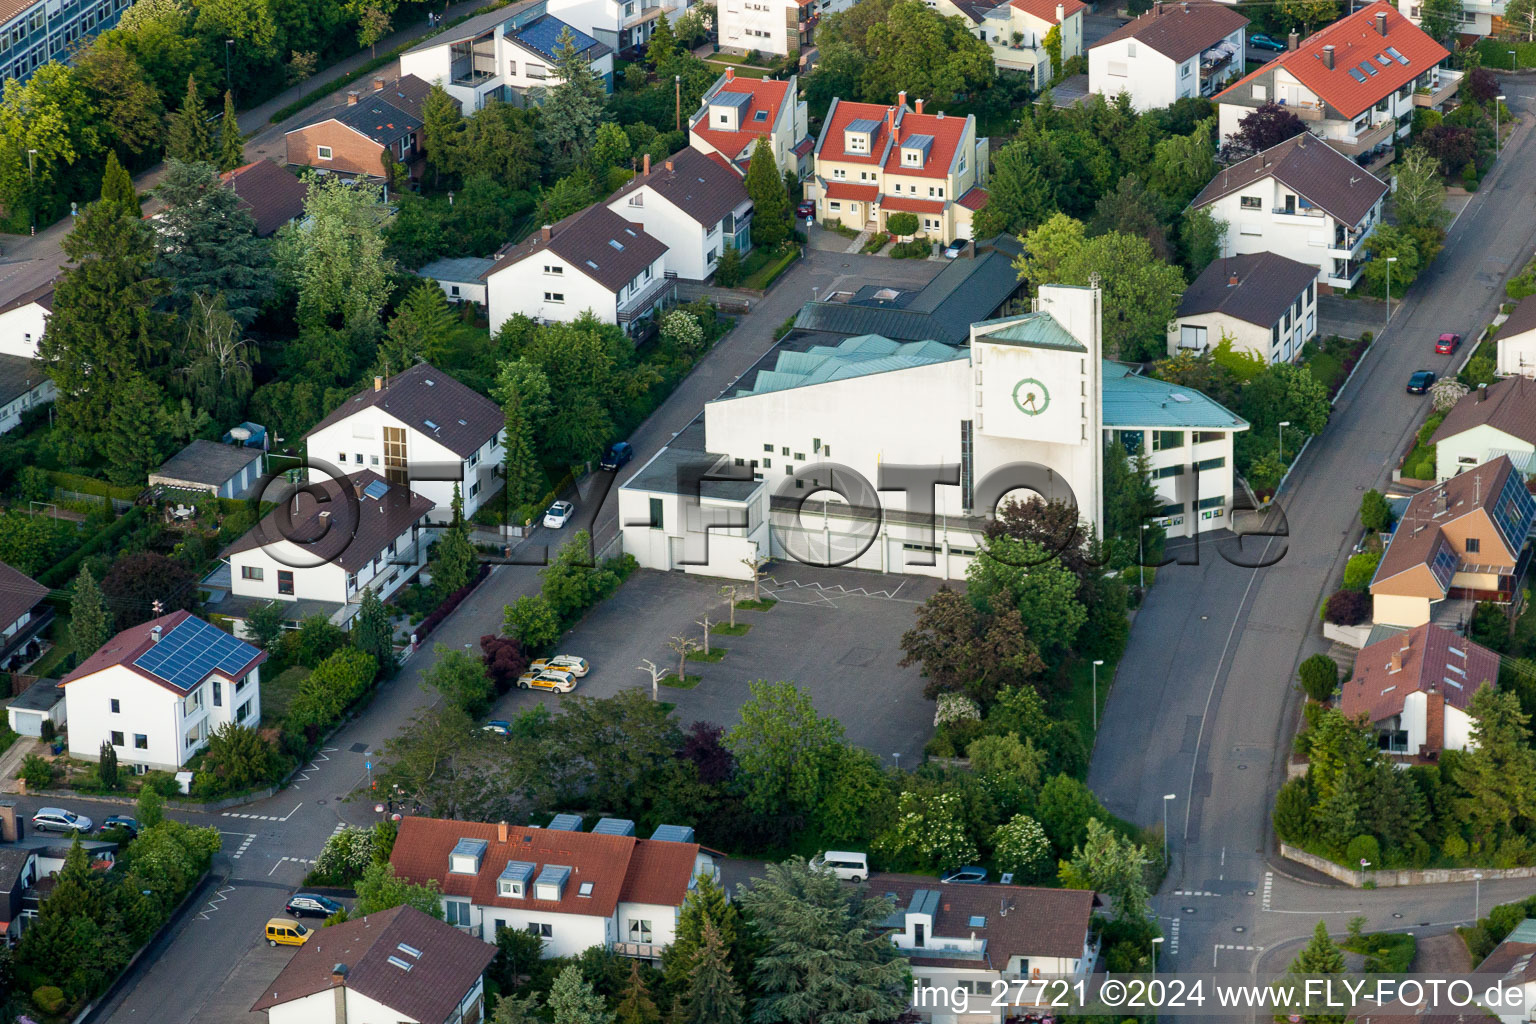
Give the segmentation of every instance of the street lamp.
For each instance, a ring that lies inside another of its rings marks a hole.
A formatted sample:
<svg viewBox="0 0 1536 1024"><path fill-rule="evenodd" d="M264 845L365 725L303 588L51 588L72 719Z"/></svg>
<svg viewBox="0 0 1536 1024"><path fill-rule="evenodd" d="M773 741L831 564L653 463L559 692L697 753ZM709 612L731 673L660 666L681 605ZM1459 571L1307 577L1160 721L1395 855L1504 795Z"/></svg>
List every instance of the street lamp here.
<svg viewBox="0 0 1536 1024"><path fill-rule="evenodd" d="M1391 293L1390 286L1391 264L1397 262L1398 257L1392 256L1386 257L1387 269L1387 320L1389 325L1391 313Z"/></svg>
<svg viewBox="0 0 1536 1024"><path fill-rule="evenodd" d="M1151 938L1151 972L1154 978L1156 973L1156 956L1157 946L1162 944L1166 940L1161 936Z"/></svg>
<svg viewBox="0 0 1536 1024"><path fill-rule="evenodd" d="M1280 421L1278 425L1278 453L1282 463L1284 458L1283 449L1283 431L1284 427L1291 425L1291 421Z"/></svg>
<svg viewBox="0 0 1536 1024"><path fill-rule="evenodd" d="M1507 98L1505 95L1499 95L1495 97L1495 111L1496 131L1495 135L1496 147L1496 160L1501 151L1499 128L1499 117L1500 107Z"/></svg>
<svg viewBox="0 0 1536 1024"><path fill-rule="evenodd" d="M1481 872L1473 874L1474 882L1474 918L1472 923L1475 926L1480 917L1480 882L1484 876Z"/></svg>
<svg viewBox="0 0 1536 1024"><path fill-rule="evenodd" d="M1096 680L1097 668L1105 663L1100 659L1092 661L1093 684L1092 689L1093 711L1093 731L1096 737L1097 727L1097 713Z"/></svg>
<svg viewBox="0 0 1536 1024"><path fill-rule="evenodd" d="M1138 556L1140 583L1140 590L1144 591L1145 587L1144 542L1144 535L1151 524L1142 523L1138 537Z"/></svg>
<svg viewBox="0 0 1536 1024"><path fill-rule="evenodd" d="M1164 849L1165 873L1169 863L1169 853L1170 839L1168 833L1167 820L1168 806L1169 802L1176 799L1176 794L1164 794L1163 801Z"/></svg>
<svg viewBox="0 0 1536 1024"><path fill-rule="evenodd" d="M230 53L235 40L231 38L226 40L226 88L232 92L232 80L230 66Z"/></svg>
<svg viewBox="0 0 1536 1024"><path fill-rule="evenodd" d="M1512 70L1518 70L1518 62L1516 50L1510 49L1512 50L1507 51L1511 58Z"/></svg>
<svg viewBox="0 0 1536 1024"><path fill-rule="evenodd" d="M35 149L27 149L29 173L29 205L31 209L31 234L35 236L36 220L35 206L36 202L35 191L35 155L39 152Z"/></svg>

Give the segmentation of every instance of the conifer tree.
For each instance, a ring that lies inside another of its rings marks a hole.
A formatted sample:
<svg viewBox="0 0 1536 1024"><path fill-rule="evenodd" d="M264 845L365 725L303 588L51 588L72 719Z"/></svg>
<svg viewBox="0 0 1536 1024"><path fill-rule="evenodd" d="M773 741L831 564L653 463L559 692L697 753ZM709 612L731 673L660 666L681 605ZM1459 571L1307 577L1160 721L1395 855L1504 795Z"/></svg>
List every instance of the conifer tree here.
<svg viewBox="0 0 1536 1024"><path fill-rule="evenodd" d="M115 204L131 216L138 216L139 212L138 196L130 175L119 160L114 150L109 150L103 174L101 196L102 201Z"/></svg>
<svg viewBox="0 0 1536 1024"><path fill-rule="evenodd" d="M204 120L205 111L194 76L189 74L186 93L180 110L171 115L165 153L184 162L210 161L213 155L213 145L209 130Z"/></svg>
<svg viewBox="0 0 1536 1024"><path fill-rule="evenodd" d="M82 661L98 650L113 634L113 621L98 584L89 567L81 569L75 583L71 606L70 633L78 660Z"/></svg>
<svg viewBox="0 0 1536 1024"><path fill-rule="evenodd" d="M217 167L220 172L231 171L245 164L244 151L244 138L241 133L231 92L226 91L224 99L224 109L219 131Z"/></svg>

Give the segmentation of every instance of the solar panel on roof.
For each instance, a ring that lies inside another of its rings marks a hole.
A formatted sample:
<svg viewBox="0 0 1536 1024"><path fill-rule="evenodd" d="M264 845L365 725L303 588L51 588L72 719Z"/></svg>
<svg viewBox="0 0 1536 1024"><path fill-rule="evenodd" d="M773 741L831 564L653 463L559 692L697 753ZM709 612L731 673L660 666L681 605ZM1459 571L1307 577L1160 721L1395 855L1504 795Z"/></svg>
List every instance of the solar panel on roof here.
<svg viewBox="0 0 1536 1024"><path fill-rule="evenodd" d="M200 683L209 673L217 671L231 677L246 666L258 653L254 647L208 623L196 618L188 618L174 628L135 660L134 665L183 690L188 690Z"/></svg>
<svg viewBox="0 0 1536 1024"><path fill-rule="evenodd" d="M1348 71L1349 75L1358 82L1365 83L1367 80L1366 76L1356 68L1350 68Z"/></svg>
<svg viewBox="0 0 1536 1024"><path fill-rule="evenodd" d="M372 481L364 488L364 494L369 498L376 500L380 499L388 492L388 485L383 481Z"/></svg>

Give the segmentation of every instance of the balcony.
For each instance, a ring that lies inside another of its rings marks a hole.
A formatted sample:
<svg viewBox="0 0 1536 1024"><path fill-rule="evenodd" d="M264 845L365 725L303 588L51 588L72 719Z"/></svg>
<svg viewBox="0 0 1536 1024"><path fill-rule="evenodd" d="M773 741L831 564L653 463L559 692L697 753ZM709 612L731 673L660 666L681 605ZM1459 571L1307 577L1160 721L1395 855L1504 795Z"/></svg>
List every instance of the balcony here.
<svg viewBox="0 0 1536 1024"><path fill-rule="evenodd" d="M667 293L675 291L675 284L663 276L659 276L648 286L635 293L630 298L616 305L616 321L621 324L629 323L645 313Z"/></svg>
<svg viewBox="0 0 1536 1024"><path fill-rule="evenodd" d="M1459 90L1464 73L1447 69L1436 69L1432 74L1431 81L1424 91L1416 91L1413 97L1414 106L1439 108L1449 99L1455 96Z"/></svg>
<svg viewBox="0 0 1536 1024"><path fill-rule="evenodd" d="M1396 118L1390 118L1355 135L1352 140L1346 139L1328 139L1331 146L1346 155L1353 157L1371 150L1381 143L1391 141L1397 127Z"/></svg>
<svg viewBox="0 0 1536 1024"><path fill-rule="evenodd" d="M659 960L667 946L657 943L621 942L612 942L610 948L616 954L640 959Z"/></svg>
<svg viewBox="0 0 1536 1024"><path fill-rule="evenodd" d="M664 10L663 5L655 4L650 6L646 6L624 19L623 28L630 28L656 20Z"/></svg>

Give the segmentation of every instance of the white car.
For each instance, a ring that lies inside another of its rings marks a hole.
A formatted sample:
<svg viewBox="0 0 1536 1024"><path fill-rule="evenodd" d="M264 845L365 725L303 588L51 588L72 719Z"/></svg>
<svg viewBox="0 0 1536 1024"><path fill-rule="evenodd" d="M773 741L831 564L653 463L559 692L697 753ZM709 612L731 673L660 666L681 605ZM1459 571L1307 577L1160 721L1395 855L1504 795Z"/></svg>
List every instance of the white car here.
<svg viewBox="0 0 1536 1024"><path fill-rule="evenodd" d="M528 671L517 680L517 687L524 689L539 689L562 693L572 692L577 685L574 676L567 672L554 670Z"/></svg>
<svg viewBox="0 0 1536 1024"><path fill-rule="evenodd" d="M54 807L41 807L32 819L34 829L39 832L51 831L62 832L89 833L94 826L92 819L65 809Z"/></svg>
<svg viewBox="0 0 1536 1024"><path fill-rule="evenodd" d="M558 529L563 527L574 514L574 504L568 501L561 500L553 503L546 511L543 518L543 525L549 528Z"/></svg>
<svg viewBox="0 0 1536 1024"><path fill-rule="evenodd" d="M529 670L536 672L546 670L551 670L567 673L579 678L588 674L589 666L586 660L578 656L566 655L559 655L546 659L534 659L529 666Z"/></svg>

